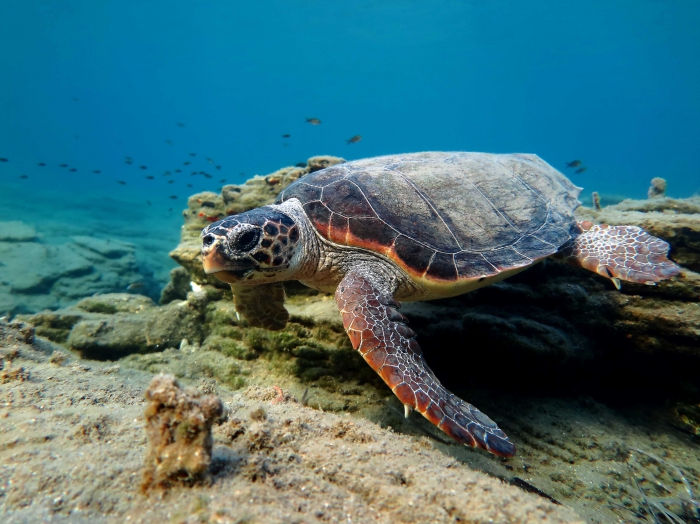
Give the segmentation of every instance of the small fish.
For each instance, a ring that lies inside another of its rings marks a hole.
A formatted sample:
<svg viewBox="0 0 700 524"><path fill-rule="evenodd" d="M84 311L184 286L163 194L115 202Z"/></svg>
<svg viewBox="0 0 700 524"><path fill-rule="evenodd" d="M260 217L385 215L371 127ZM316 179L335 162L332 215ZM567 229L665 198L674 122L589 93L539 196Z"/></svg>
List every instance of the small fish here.
<svg viewBox="0 0 700 524"><path fill-rule="evenodd" d="M204 171L199 171L198 173L203 175L206 174Z"/></svg>
<svg viewBox="0 0 700 524"><path fill-rule="evenodd" d="M69 166L66 164L62 164L58 167L65 168Z"/></svg>
<svg viewBox="0 0 700 524"><path fill-rule="evenodd" d="M191 184L186 184L187 187L191 188L194 186Z"/></svg>
<svg viewBox="0 0 700 524"><path fill-rule="evenodd" d="M140 168L140 169L144 170L148 169L147 166L141 165L143 166L139 166Z"/></svg>
<svg viewBox="0 0 700 524"><path fill-rule="evenodd" d="M153 204L149 201L146 201L146 202L149 206Z"/></svg>
<svg viewBox="0 0 700 524"><path fill-rule="evenodd" d="M213 176L207 173L204 173L203 176L209 179L213 178Z"/></svg>
<svg viewBox="0 0 700 524"><path fill-rule="evenodd" d="M226 181L226 179L222 179L221 178L220 183L225 183Z"/></svg>
<svg viewBox="0 0 700 524"><path fill-rule="evenodd" d="M173 145L173 142L171 140L167 139L165 140L166 144L171 145Z"/></svg>
<svg viewBox="0 0 700 524"><path fill-rule="evenodd" d="M144 283L140 282L134 282L136 283L129 284L126 288L127 291L130 291L144 287Z"/></svg>
<svg viewBox="0 0 700 524"><path fill-rule="evenodd" d="M126 182L121 180L118 180L117 182L122 185L126 185Z"/></svg>
<svg viewBox="0 0 700 524"><path fill-rule="evenodd" d="M313 125L319 125L321 124L321 120L317 118L306 118L305 121Z"/></svg>
<svg viewBox="0 0 700 524"><path fill-rule="evenodd" d="M163 176L169 176L172 174L168 171L167 171L163 173Z"/></svg>
<svg viewBox="0 0 700 524"><path fill-rule="evenodd" d="M581 167L575 171L575 174L580 174L586 171L587 168L585 167Z"/></svg>
<svg viewBox="0 0 700 524"><path fill-rule="evenodd" d="M172 207L168 209L168 212L172 212L173 208Z"/></svg>
<svg viewBox="0 0 700 524"><path fill-rule="evenodd" d="M213 159L212 159L208 157L206 157L206 161L211 164L213 165L214 163Z"/></svg>
<svg viewBox="0 0 700 524"><path fill-rule="evenodd" d="M348 145L350 144L359 142L362 138L362 136L360 135L356 135L346 140L346 144Z"/></svg>
<svg viewBox="0 0 700 524"><path fill-rule="evenodd" d="M197 171L193 171L192 170L191 175L197 175L198 173Z"/></svg>
<svg viewBox="0 0 700 524"><path fill-rule="evenodd" d="M129 162L133 162L133 159L131 157L127 156L125 156L125 160Z"/></svg>
<svg viewBox="0 0 700 524"><path fill-rule="evenodd" d="M221 170L221 165L217 165L214 167L218 170Z"/></svg>
<svg viewBox="0 0 700 524"><path fill-rule="evenodd" d="M100 174L101 172L101 170L93 170L93 173L96 174Z"/></svg>
<svg viewBox="0 0 700 524"><path fill-rule="evenodd" d="M176 125L179 127L185 127L185 124L180 122L179 121Z"/></svg>
<svg viewBox="0 0 700 524"><path fill-rule="evenodd" d="M196 155L196 153L190 153L188 154L192 157L195 157Z"/></svg>
<svg viewBox="0 0 700 524"><path fill-rule="evenodd" d="M307 164L304 162L300 162L295 165L297 167L303 168L307 167Z"/></svg>
<svg viewBox="0 0 700 524"><path fill-rule="evenodd" d="M289 134L284 134L283 133L282 138L289 138L292 136Z"/></svg>
<svg viewBox="0 0 700 524"><path fill-rule="evenodd" d="M183 165L190 165L191 163L190 161L187 161L183 162Z"/></svg>
<svg viewBox="0 0 700 524"><path fill-rule="evenodd" d="M172 199L176 199L179 197L175 195L171 195L170 198Z"/></svg>
<svg viewBox="0 0 700 524"><path fill-rule="evenodd" d="M8 159L6 158L0 158L0 162L8 162Z"/></svg>
<svg viewBox="0 0 700 524"><path fill-rule="evenodd" d="M151 180L155 179L154 178L154 176L149 176L151 175L147 176L144 178Z"/></svg>
<svg viewBox="0 0 700 524"><path fill-rule="evenodd" d="M37 165L42 167L46 166L46 163L40 162L42 163L38 163Z"/></svg>
<svg viewBox="0 0 700 524"><path fill-rule="evenodd" d="M131 161L125 161L125 164L131 165L133 162Z"/></svg>
<svg viewBox="0 0 700 524"><path fill-rule="evenodd" d="M566 167L569 168L574 168L580 166L582 162L579 160L573 160L573 161L566 163Z"/></svg>
<svg viewBox="0 0 700 524"><path fill-rule="evenodd" d="M18 178L22 179L26 179L29 177L26 175L22 175Z"/></svg>
<svg viewBox="0 0 700 524"><path fill-rule="evenodd" d="M173 181L172 179L167 182L169 184L170 184L174 183L174 179Z"/></svg>
<svg viewBox="0 0 700 524"><path fill-rule="evenodd" d="M77 169L76 168L72 168L68 170L71 172L77 172Z"/></svg>
<svg viewBox="0 0 700 524"><path fill-rule="evenodd" d="M175 170L174 171L174 172L179 173L183 172L181 171L183 170L177 169Z"/></svg>

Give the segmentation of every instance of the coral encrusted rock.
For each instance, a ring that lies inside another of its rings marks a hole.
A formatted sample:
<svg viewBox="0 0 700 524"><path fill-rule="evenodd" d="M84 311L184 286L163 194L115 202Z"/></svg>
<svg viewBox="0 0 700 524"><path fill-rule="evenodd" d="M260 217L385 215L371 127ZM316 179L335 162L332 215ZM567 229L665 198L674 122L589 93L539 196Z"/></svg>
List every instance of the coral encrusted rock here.
<svg viewBox="0 0 700 524"><path fill-rule="evenodd" d="M148 446L143 475L142 490L147 491L154 488L167 488L177 483L189 484L206 479L211 457L213 443L212 426L226 419L225 410L221 399L212 395L203 395L197 390L181 388L173 376L160 374L152 380L145 394L148 403L145 412Z"/></svg>

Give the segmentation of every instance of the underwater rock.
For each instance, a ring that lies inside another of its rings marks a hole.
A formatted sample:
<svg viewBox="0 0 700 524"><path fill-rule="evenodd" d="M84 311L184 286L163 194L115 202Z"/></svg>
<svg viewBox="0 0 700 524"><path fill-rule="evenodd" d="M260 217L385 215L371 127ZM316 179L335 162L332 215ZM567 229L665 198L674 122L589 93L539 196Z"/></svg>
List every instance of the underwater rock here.
<svg viewBox="0 0 700 524"><path fill-rule="evenodd" d="M122 291L132 283L143 280L140 265L135 258L135 246L129 243L82 236L71 237L71 241L61 244L45 244L38 241L32 228L18 226L18 234L8 240L7 234L0 242L0 312L9 314L28 313L67 306L80 298L96 293L106 293Z"/></svg>
<svg viewBox="0 0 700 524"><path fill-rule="evenodd" d="M315 156L308 159L307 163L309 172L313 172L345 162L345 160L341 158L332 156Z"/></svg>
<svg viewBox="0 0 700 524"><path fill-rule="evenodd" d="M186 299L187 294L191 289L189 272L182 267L172 268L170 272L170 279L168 283L162 290L159 302L162 305L167 304L175 300L182 300Z"/></svg>
<svg viewBox="0 0 700 524"><path fill-rule="evenodd" d="M84 357L98 360L115 359L134 353L144 353L179 347L183 338L200 344L204 333L203 319L206 297L190 291L187 301L173 302L159 308L149 297L127 294L110 294L93 296L82 300L74 306L56 311L17 316L35 325L37 333L57 343L61 343L78 352Z"/></svg>
<svg viewBox="0 0 700 524"><path fill-rule="evenodd" d="M31 242L38 239L35 227L24 223L20 221L0 221L0 242Z"/></svg>
<svg viewBox="0 0 700 524"><path fill-rule="evenodd" d="M145 492L154 488L168 488L177 483L191 484L205 478L211 461L213 441L212 426L225 420L225 409L220 398L212 395L205 396L193 389L183 389L172 375L161 374L153 378L145 394L148 403L145 410L146 430L148 437L148 449L146 455L141 489Z"/></svg>
<svg viewBox="0 0 700 524"><path fill-rule="evenodd" d="M650 186L647 193L649 199L661 197L665 196L665 194L667 187L667 182L664 178L656 177L652 178Z"/></svg>

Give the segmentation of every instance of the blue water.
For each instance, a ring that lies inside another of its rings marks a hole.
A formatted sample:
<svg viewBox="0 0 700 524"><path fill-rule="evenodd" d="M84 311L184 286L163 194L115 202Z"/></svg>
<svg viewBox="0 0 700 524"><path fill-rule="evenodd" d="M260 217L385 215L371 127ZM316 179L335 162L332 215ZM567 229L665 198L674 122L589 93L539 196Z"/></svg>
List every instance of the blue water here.
<svg viewBox="0 0 700 524"><path fill-rule="evenodd" d="M694 0L421 0L322 1L316 0L0 0L0 157L9 161L0 163L0 221L21 220L36 227L44 243L67 243L73 234L134 242L141 274L130 277L156 300L173 264L166 254L177 245L187 196L302 162L313 155L337 155L349 160L392 153L440 150L536 153L585 188L585 193L645 198L652 177L667 178L669 196L688 197L700 191L700 1ZM576 175L565 163L579 158L588 170ZM0 297L11 286L0 277ZM363 136L359 143L345 144L354 134ZM124 291L125 282L117 280L114 291ZM309 125L306 118L320 118L321 125Z"/></svg>
<svg viewBox="0 0 700 524"><path fill-rule="evenodd" d="M223 183L238 183L255 174L265 174L317 154L339 155L351 159L390 153L430 150L459 150L536 153L590 191L644 198L651 177L666 177L671 196L685 197L700 191L700 59L700 2L691 1L440 1L298 1L232 2L41 0L3 0L0 21L0 158L0 187L6 198L0 205L0 220L13 218L84 222L90 217L146 225L169 235L175 245L186 196L203 189L218 190ZM564 166L573 159L581 159L588 170L577 176ZM171 185L162 173L180 168ZM189 175L194 170L211 172L213 179ZM363 141L348 145L345 140L359 133ZM308 117L320 118L322 125L304 123ZM102 198L113 204L102 208Z"/></svg>

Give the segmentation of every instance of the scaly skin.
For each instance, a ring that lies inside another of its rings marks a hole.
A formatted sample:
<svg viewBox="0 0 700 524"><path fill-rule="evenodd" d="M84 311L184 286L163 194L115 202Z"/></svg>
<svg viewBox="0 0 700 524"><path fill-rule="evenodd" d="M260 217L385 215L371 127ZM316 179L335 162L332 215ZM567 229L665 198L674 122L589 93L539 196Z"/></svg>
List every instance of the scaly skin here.
<svg viewBox="0 0 700 524"><path fill-rule="evenodd" d="M407 409L407 415L413 408L458 442L480 448L502 457L514 457L515 447L492 420L470 404L460 399L443 387L425 362L413 331L406 326L407 320L398 310L399 304L394 301L386 285L377 279L378 271L364 267L351 270L337 287L335 299L342 316L344 326L354 348L359 351L365 360L381 377Z"/></svg>
<svg viewBox="0 0 700 524"><path fill-rule="evenodd" d="M620 280L654 285L658 282L672 277L679 273L680 267L668 259L669 244L661 239L654 237L637 226L610 226L606 224L595 225L589 221L576 223L581 233L573 239L571 245L562 250L561 254L566 257L569 263L577 265L611 279L617 288L620 289Z"/></svg>

